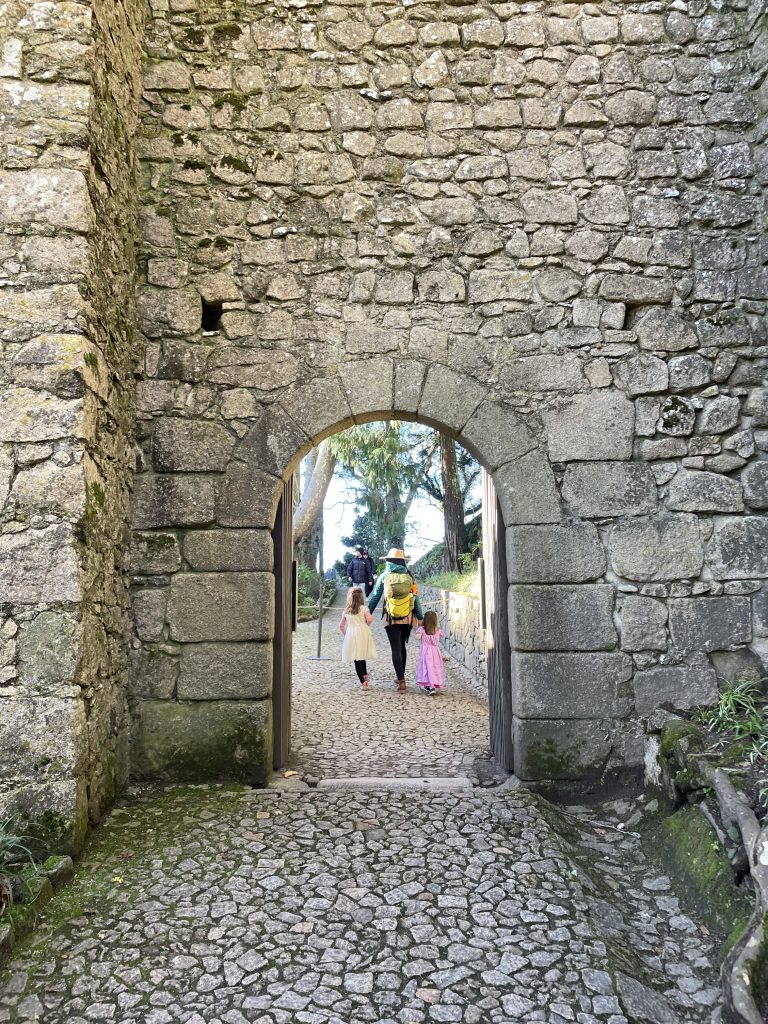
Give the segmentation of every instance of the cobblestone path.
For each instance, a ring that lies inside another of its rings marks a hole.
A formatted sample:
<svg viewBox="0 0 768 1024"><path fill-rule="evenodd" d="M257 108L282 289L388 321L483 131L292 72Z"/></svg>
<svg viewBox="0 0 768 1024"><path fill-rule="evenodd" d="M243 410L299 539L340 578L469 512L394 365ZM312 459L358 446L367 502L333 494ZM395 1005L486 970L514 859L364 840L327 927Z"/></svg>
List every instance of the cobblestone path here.
<svg viewBox="0 0 768 1024"><path fill-rule="evenodd" d="M712 939L682 911L665 877L643 859L635 839L603 825L571 826L550 807L522 790L478 789L465 794L277 792L194 787L144 794L118 809L96 835L73 883L50 904L42 931L21 949L0 978L0 1021L75 1024L110 1021L126 1024L329 1024L441 1022L625 1024L635 1020L667 1024L717 1021L719 995L711 969Z"/></svg>
<svg viewBox="0 0 768 1024"><path fill-rule="evenodd" d="M310 781L326 777L369 776L487 776L489 769L488 706L465 680L455 662L447 662L446 691L429 697L417 690L415 679L419 642L414 635L408 645L408 693L396 693L388 643L379 615L375 613L373 628L379 657L369 665L372 689L361 691L353 666L340 662L341 635L337 627L342 608L334 608L324 618L322 652L332 660L311 662L307 657L316 653L316 622L300 623L294 639L292 756L291 767Z"/></svg>

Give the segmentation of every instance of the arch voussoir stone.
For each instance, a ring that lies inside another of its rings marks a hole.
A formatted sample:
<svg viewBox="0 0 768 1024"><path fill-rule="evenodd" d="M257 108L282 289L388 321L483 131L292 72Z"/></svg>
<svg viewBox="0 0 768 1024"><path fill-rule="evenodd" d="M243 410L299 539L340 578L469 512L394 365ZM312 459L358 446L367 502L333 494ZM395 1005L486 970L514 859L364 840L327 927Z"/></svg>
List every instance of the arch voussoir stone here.
<svg viewBox="0 0 768 1024"><path fill-rule="evenodd" d="M538 443L521 416L504 403L484 399L472 413L459 432L458 440L481 461L487 471L493 473L501 466L526 454L537 447Z"/></svg>
<svg viewBox="0 0 768 1024"><path fill-rule="evenodd" d="M339 376L351 413L356 420L369 418L373 414L385 412L397 407L393 396L395 363L388 357L375 357L346 363L339 369Z"/></svg>
<svg viewBox="0 0 768 1024"><path fill-rule="evenodd" d="M355 420L345 391L340 381L335 377L316 379L309 383L295 387L280 399L280 404L295 423L302 425L315 444L326 437L351 425Z"/></svg>
<svg viewBox="0 0 768 1024"><path fill-rule="evenodd" d="M428 423L433 423L450 433L458 435L470 417L486 396L486 389L471 378L464 376L441 364L433 364L427 371L426 378L418 406L418 417Z"/></svg>

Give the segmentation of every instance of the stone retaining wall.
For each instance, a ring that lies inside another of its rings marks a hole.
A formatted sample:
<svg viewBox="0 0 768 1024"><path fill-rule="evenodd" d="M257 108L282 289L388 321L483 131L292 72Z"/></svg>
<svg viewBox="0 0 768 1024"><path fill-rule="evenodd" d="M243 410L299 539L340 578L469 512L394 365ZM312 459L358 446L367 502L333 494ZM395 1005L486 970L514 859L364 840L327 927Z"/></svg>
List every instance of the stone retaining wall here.
<svg viewBox="0 0 768 1024"><path fill-rule="evenodd" d="M425 585L419 589L423 609L437 611L441 629L447 635L442 642L443 649L466 670L475 690L487 698L487 656L486 635L481 623L481 610L479 598Z"/></svg>

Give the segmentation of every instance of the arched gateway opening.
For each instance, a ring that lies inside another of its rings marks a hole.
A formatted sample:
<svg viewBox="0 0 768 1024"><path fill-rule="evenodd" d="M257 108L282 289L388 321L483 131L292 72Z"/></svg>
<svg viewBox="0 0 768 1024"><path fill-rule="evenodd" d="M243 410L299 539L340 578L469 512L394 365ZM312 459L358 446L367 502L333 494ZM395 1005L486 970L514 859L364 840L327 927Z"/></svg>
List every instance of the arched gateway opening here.
<svg viewBox="0 0 768 1024"><path fill-rule="evenodd" d="M282 758L279 742L285 726L285 692L279 681L284 668L274 656L275 640L285 636L284 552L271 550L275 525L291 474L302 456L325 437L351 425L383 418L415 419L452 435L480 461L493 481L498 502L496 544L505 548L506 580L499 578L497 618L508 618L511 653L493 722L513 747L513 769L524 780L557 785L602 783L635 775L642 758L641 732L632 715L630 656L621 652L614 620L614 587L606 581L606 556L595 525L578 520L563 509L552 463L526 418L474 380L440 364L376 356L351 362L337 374L290 388L255 420L237 443L227 444L214 423L173 416L156 419L151 447L155 472L138 475L135 509L135 606L138 637L134 644L134 773L146 776L185 779L228 777L259 783ZM143 577L148 565L164 576L161 584Z"/></svg>

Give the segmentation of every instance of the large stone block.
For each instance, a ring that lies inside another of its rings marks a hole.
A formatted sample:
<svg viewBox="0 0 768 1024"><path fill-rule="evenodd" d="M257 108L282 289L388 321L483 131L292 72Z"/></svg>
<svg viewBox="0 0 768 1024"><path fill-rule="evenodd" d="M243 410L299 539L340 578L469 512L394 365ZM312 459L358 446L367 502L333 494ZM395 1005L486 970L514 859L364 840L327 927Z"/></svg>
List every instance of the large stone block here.
<svg viewBox="0 0 768 1024"><path fill-rule="evenodd" d="M201 329L202 321L202 306L199 294L191 289L160 289L145 287L139 290L137 301L137 320L142 331L149 337L159 337L166 334L191 335Z"/></svg>
<svg viewBox="0 0 768 1024"><path fill-rule="evenodd" d="M394 361L388 358L371 358L344 364L340 369L340 378L351 412L356 416L380 412L389 413L392 407L394 372Z"/></svg>
<svg viewBox="0 0 768 1024"><path fill-rule="evenodd" d="M717 697L717 682L714 670L707 665L691 666L661 666L635 673L633 684L635 695L635 706L638 713L646 715L664 705L679 710L684 710L703 704L713 703Z"/></svg>
<svg viewBox="0 0 768 1024"><path fill-rule="evenodd" d="M512 707L514 715L522 719L544 719L555 717L559 719L608 718L622 718L630 714L633 704L630 682L633 670L632 660L627 654L613 653L518 653L513 656L513 688Z"/></svg>
<svg viewBox="0 0 768 1024"><path fill-rule="evenodd" d="M507 568L509 583L578 583L598 578L605 571L606 563L605 553L596 529L592 524L577 523L558 525L519 525L506 530Z"/></svg>
<svg viewBox="0 0 768 1024"><path fill-rule="evenodd" d="M617 646L618 639L613 620L614 590L612 586L599 584L527 586L514 585L510 586L509 601L510 640L514 649L535 651L589 651L610 650Z"/></svg>
<svg viewBox="0 0 768 1024"><path fill-rule="evenodd" d="M511 391L540 391L545 392L572 391L581 388L585 383L582 360L569 353L555 354L546 353L512 360L505 364L503 371L503 381Z"/></svg>
<svg viewBox="0 0 768 1024"><path fill-rule="evenodd" d="M536 447L537 443L523 419L510 407L502 403L485 400L477 407L461 430L459 439L482 463L485 469L491 473L500 466L525 454Z"/></svg>
<svg viewBox="0 0 768 1024"><path fill-rule="evenodd" d="M744 508L741 485L737 480L715 473L685 470L681 469L675 475L670 484L667 505L672 511L701 512L737 512Z"/></svg>
<svg viewBox="0 0 768 1024"><path fill-rule="evenodd" d="M227 465L236 439L223 425L209 421L175 417L162 417L157 421L153 434L151 451L154 468L159 472L192 472L223 471Z"/></svg>
<svg viewBox="0 0 768 1024"><path fill-rule="evenodd" d="M169 701L141 701L136 708L132 769L138 777L183 782L235 781L247 784L263 783L271 769L272 730L270 702L266 701L214 701L177 703Z"/></svg>
<svg viewBox="0 0 768 1024"><path fill-rule="evenodd" d="M282 489L282 480L248 463L232 462L228 468L225 478L220 485L218 499L216 505L216 520L221 526L243 528L253 527L272 529L279 494Z"/></svg>
<svg viewBox="0 0 768 1024"><path fill-rule="evenodd" d="M762 509L768 509L768 460L764 460L750 463L741 474L741 480L744 490L744 499L749 508Z"/></svg>
<svg viewBox="0 0 768 1024"><path fill-rule="evenodd" d="M23 519L45 514L73 521L79 521L86 509L86 474L83 462L62 466L52 459L21 470L15 476L8 500L8 510Z"/></svg>
<svg viewBox="0 0 768 1024"><path fill-rule="evenodd" d="M538 223L568 224L576 223L578 216L577 204L575 198L564 191L545 191L537 189L530 189L521 196L520 203L527 220Z"/></svg>
<svg viewBox="0 0 768 1024"><path fill-rule="evenodd" d="M573 463L567 466L562 486L563 497L575 514L586 517L635 516L653 513L657 506L657 489L655 479L648 465L641 463L607 462Z"/></svg>
<svg viewBox="0 0 768 1024"><path fill-rule="evenodd" d="M68 231L87 233L91 228L92 209L86 179L81 171L55 167L56 168L15 170L0 172L0 225L27 225L35 223Z"/></svg>
<svg viewBox="0 0 768 1024"><path fill-rule="evenodd" d="M264 411L257 422L253 425L235 450L235 458L254 468L277 477L287 477L294 466L298 464L299 456L311 448L311 442L308 435L280 405L272 405Z"/></svg>
<svg viewBox="0 0 768 1024"><path fill-rule="evenodd" d="M86 718L83 703L80 699L55 697L48 695L0 697L0 792L19 786L71 779L83 774L85 765L85 740Z"/></svg>
<svg viewBox="0 0 768 1024"><path fill-rule="evenodd" d="M251 643L212 643L186 644L182 646L180 669L177 692L179 700L259 700L270 695L272 683L272 643Z"/></svg>
<svg viewBox="0 0 768 1024"><path fill-rule="evenodd" d="M537 448L502 466L494 474L494 483L506 526L532 524L556 523L561 520L560 502L552 468L544 453Z"/></svg>
<svg viewBox="0 0 768 1024"><path fill-rule="evenodd" d="M634 423L634 404L617 392L602 391L575 396L570 400L544 412L543 416L551 459L555 462L606 460L631 458Z"/></svg>
<svg viewBox="0 0 768 1024"><path fill-rule="evenodd" d="M78 602L81 597L80 576L73 533L69 526L55 525L40 529L29 529L16 533L0 535L0 604L34 604L60 602Z"/></svg>
<svg viewBox="0 0 768 1024"><path fill-rule="evenodd" d="M706 548L706 560L713 578L717 580L761 578L768 577L768 517L750 517L725 518L716 522L713 535Z"/></svg>
<svg viewBox="0 0 768 1024"><path fill-rule="evenodd" d="M669 621L672 640L676 651L684 655L700 651L722 650L736 645L748 643L752 637L750 597L726 596L673 600L669 601Z"/></svg>
<svg viewBox="0 0 768 1024"><path fill-rule="evenodd" d="M139 639L146 642L157 642L162 640L167 605L168 591L166 587L144 587L139 589L135 589L132 594L132 603L134 630Z"/></svg>
<svg viewBox="0 0 768 1024"><path fill-rule="evenodd" d="M469 281L469 301L476 303L492 302L513 300L524 301L530 300L532 295L531 275L526 271L498 270L475 270L470 272Z"/></svg>
<svg viewBox="0 0 768 1024"><path fill-rule="evenodd" d="M279 402L296 423L302 426L311 439L316 443L322 438L352 425L353 418L344 389L337 378L316 378L311 383L294 388Z"/></svg>
<svg viewBox="0 0 768 1024"><path fill-rule="evenodd" d="M583 783L601 778L611 755L616 739L617 723L608 719L578 720L530 720L513 718L514 771L518 778L529 781L550 780L578 780Z"/></svg>
<svg viewBox="0 0 768 1024"><path fill-rule="evenodd" d="M193 570L203 572L259 571L273 571L273 551L270 531L246 529L239 530L219 529L212 529L204 531L191 531L184 536L183 543L184 557Z"/></svg>
<svg viewBox="0 0 768 1024"><path fill-rule="evenodd" d="M486 395L485 389L471 379L461 376L444 366L434 365L428 371L419 406L419 416L425 420L434 422L449 430L460 431Z"/></svg>
<svg viewBox="0 0 768 1024"><path fill-rule="evenodd" d="M296 377L297 367L297 359L289 353L252 347L230 346L216 352L212 358L206 375L209 382L238 387L248 387L264 392L275 391L293 383Z"/></svg>
<svg viewBox="0 0 768 1024"><path fill-rule="evenodd" d="M178 541L175 535L171 533L158 532L144 533L136 532L132 535L130 553L130 568L132 573L139 575L161 575L177 571L181 565L181 558Z"/></svg>
<svg viewBox="0 0 768 1024"><path fill-rule="evenodd" d="M36 693L47 696L74 696L75 675L78 655L77 632L77 621L74 614L54 611L42 611L31 620L22 624L18 637L18 683L25 693Z"/></svg>
<svg viewBox="0 0 768 1024"><path fill-rule="evenodd" d="M169 700L174 696L179 670L179 659L170 655L167 651L159 649L147 649L142 647L130 651L129 693L135 698Z"/></svg>
<svg viewBox="0 0 768 1024"><path fill-rule="evenodd" d="M84 437L84 402L79 399L62 399L41 391L23 387L14 387L0 393L0 442L30 443L56 440L67 437Z"/></svg>
<svg viewBox="0 0 768 1024"><path fill-rule="evenodd" d="M627 595L621 604L621 646L623 650L633 652L653 650L666 650L667 646L666 626L668 614L665 604L652 598L633 595Z"/></svg>
<svg viewBox="0 0 768 1024"><path fill-rule="evenodd" d="M702 569L704 557L697 517L687 514L663 514L622 521L614 525L609 536L609 550L612 567L617 574L632 580L643 581L671 580L697 577Z"/></svg>
<svg viewBox="0 0 768 1024"><path fill-rule="evenodd" d="M196 474L183 475L179 474L140 474L134 479L133 524L137 530L175 526L187 526L204 525L213 521L215 505L215 478Z"/></svg>
<svg viewBox="0 0 768 1024"><path fill-rule="evenodd" d="M274 627L274 576L270 573L184 573L175 575L171 583L167 614L172 639L186 642L264 640L271 639Z"/></svg>

